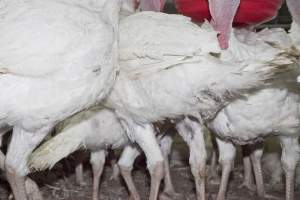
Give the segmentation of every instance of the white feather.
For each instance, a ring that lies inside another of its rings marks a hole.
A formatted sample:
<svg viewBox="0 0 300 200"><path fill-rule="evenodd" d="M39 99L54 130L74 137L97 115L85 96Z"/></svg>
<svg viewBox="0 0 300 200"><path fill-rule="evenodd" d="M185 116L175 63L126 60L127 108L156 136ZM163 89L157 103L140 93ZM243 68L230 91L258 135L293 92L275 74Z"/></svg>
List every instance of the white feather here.
<svg viewBox="0 0 300 200"><path fill-rule="evenodd" d="M2 94L0 98L0 124L7 124L14 128L11 143L7 152L5 163L17 176L24 176L29 172L26 164L28 156L55 124L72 115L91 106L105 97L111 89L114 83L118 69L118 27L120 6L120 0L101 0L97 1L69 0L2 0L0 8L0 87Z"/></svg>
<svg viewBox="0 0 300 200"><path fill-rule="evenodd" d="M46 142L41 146L30 156L28 164L30 168L41 170L54 166L57 162L71 153L81 148L85 148L90 150L93 152L101 150L106 150L110 148L115 149L123 146L129 142L126 134L120 123L113 112L107 109L101 108L95 108L88 111L84 111L74 116L60 124L55 137Z"/></svg>
<svg viewBox="0 0 300 200"><path fill-rule="evenodd" d="M5 74L0 74L0 82L2 94L0 100L0 120L13 125L17 124L28 130L34 130L51 123L55 123L93 104L104 97L113 85L117 68L116 35L117 28L107 22L109 15L119 8L114 4L118 1L108 1L106 7L110 7L110 10L105 10L99 13L88 10L82 6L78 6L70 1L50 1L32 0L32 1L13 2L5 1L5 6L1 8L0 31L0 71Z"/></svg>

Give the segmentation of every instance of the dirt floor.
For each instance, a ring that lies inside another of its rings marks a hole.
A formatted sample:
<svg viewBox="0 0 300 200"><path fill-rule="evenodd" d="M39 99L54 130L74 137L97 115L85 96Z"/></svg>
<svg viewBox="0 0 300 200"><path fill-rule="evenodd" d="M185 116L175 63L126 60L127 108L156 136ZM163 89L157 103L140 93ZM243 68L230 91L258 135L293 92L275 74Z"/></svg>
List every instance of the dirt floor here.
<svg viewBox="0 0 300 200"><path fill-rule="evenodd" d="M88 151L83 154L74 154L67 159L65 159L58 163L51 171L47 171L36 173L31 176L39 185L42 191L45 200L91 200L92 180L92 175L91 168L88 161L89 159ZM182 195L177 200L195 200L195 188L193 180L188 164L188 148L181 140L175 139L171 156L171 173L176 191ZM110 180L111 173L113 172L108 161L102 177L100 188L100 200L123 200L128 199L128 193L122 180ZM242 182L242 177L243 171L241 163L241 156L239 151L238 151L234 173L232 174L227 195L227 200L260 200L255 194L244 188L239 189L239 186ZM149 192L149 188L150 180L146 168L144 159L141 156L135 163L135 169L133 173L135 183L143 200L147 199ZM283 182L276 186L268 184L270 175L264 172L265 180L265 185L267 193L277 197L280 199L284 199L284 187ZM86 185L80 186L75 183L75 177L74 172L76 163L79 157L84 160L84 175ZM0 200L7 200L10 193L9 187L2 172L0 172ZM214 185L207 183L207 200L215 200L218 189L218 185ZM300 186L299 184L295 194L295 200L300 200ZM211 147L207 145L208 154L208 158L210 158Z"/></svg>
<svg viewBox="0 0 300 200"><path fill-rule="evenodd" d="M86 161L85 166L84 174L87 185L81 186L76 185L74 173L74 160L69 159L57 164L53 170L41 173L35 174L32 176L39 184L46 200L91 200L91 191L92 185L91 170L89 165ZM187 165L173 163L171 171L175 186L177 192L183 194L180 200L195 200L195 191L191 174ZM112 170L108 164L105 169L101 183L100 190L100 200L119 200L128 199L128 194L126 189L122 180L109 180ZM241 166L237 166L231 178L227 196L227 200L258 200L257 196L246 189L239 189L238 187L242 181L242 170ZM149 177L144 169L143 164L139 164L134 172L134 179L143 200L147 200L149 189ZM9 192L9 188L2 174L0 185L0 199L3 200L7 199ZM208 200L216 199L218 187L219 186L208 184ZM268 193L278 197L280 199L284 199L284 190L283 188L278 191L274 191L270 185L266 184L266 189ZM300 192L299 189L296 193L295 200L300 199ZM143 163L141 160L139 163Z"/></svg>

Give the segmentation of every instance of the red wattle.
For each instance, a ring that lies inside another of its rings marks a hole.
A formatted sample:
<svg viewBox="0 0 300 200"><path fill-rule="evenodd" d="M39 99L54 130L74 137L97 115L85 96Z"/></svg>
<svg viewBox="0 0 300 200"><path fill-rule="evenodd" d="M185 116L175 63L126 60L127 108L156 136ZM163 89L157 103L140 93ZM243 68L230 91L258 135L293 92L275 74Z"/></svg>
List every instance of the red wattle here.
<svg viewBox="0 0 300 200"><path fill-rule="evenodd" d="M281 6L282 0L241 0L241 2L235 17L234 20L234 26L238 26L251 25L259 24L267 21L271 19L277 15L278 11ZM175 0L175 2L178 12L186 16L191 17L193 21L198 22L203 22L205 19L210 20L211 16L209 11L208 0Z"/></svg>

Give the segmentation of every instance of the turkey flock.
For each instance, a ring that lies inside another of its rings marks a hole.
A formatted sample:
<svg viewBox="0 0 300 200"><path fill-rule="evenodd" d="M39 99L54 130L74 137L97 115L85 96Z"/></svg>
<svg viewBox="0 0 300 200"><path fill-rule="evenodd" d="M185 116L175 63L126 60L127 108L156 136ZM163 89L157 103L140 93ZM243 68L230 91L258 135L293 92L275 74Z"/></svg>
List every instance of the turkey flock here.
<svg viewBox="0 0 300 200"><path fill-rule="evenodd" d="M222 172L217 200L225 200L230 174L233 169L237 144L249 152L244 157L244 185L253 190L252 169L254 173L257 195L262 198L272 197L264 190L264 181L261 161L264 141L271 136L278 137L282 149L281 162L285 180L286 200L296 200L294 193L295 172L300 156L299 138L300 134L300 0L286 0L293 20L289 33L280 28L267 29L257 32L252 28L233 28L234 16L242 0L208 0L212 20L196 24L188 17L177 14L167 14L160 12L165 5L165 0L0 0L0 138L8 134L10 138L6 154L0 152L0 165L11 188L13 199L18 200L43 200L42 195L36 183L26 175L32 172L51 168L62 159L80 149L89 149L91 153L90 160L93 172L93 200L99 200L99 184L108 151L122 149L117 168L126 183L131 200L141 199L131 174L135 160L141 153L145 154L151 181L149 200L163 199L175 199L179 194L175 192L170 173L169 157L174 136L165 131L171 127L175 128L178 134L189 147L189 162L195 185L197 200L207 200L207 158L205 134L208 130L216 144L215 150L219 155L218 159ZM160 191L162 179L164 183L164 190ZM79 164L78 176L83 173Z"/></svg>

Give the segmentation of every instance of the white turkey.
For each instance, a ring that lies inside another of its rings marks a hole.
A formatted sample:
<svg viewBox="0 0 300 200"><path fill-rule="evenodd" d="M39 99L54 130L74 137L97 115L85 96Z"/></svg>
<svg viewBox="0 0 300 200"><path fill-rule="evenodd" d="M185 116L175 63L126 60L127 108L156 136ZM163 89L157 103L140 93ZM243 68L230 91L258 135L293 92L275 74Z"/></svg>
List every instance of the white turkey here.
<svg viewBox="0 0 300 200"><path fill-rule="evenodd" d="M145 9L145 1L152 2L151 0L62 0L52 1L30 0L26 1L20 0L1 0L0 5L0 29L1 33L0 45L0 82L6 95L2 95L0 99L0 126L14 127L12 141L9 147L6 161L1 155L0 164L6 168L8 179L12 187L16 199L25 200L24 177L28 172L26 164L27 157L55 124L69 116L102 100L109 92L114 82L118 68L118 41L117 43L120 6L122 12L133 12L140 2L141 11Z"/></svg>
<svg viewBox="0 0 300 200"><path fill-rule="evenodd" d="M106 106L114 108L121 119L122 123L127 127L130 138L138 143L147 156L148 164L153 181L152 189L150 193L150 199L155 199L158 192L159 180L163 176L158 172L162 170L162 157L154 140L154 134L150 122L160 121L166 118L177 118L183 115L193 115L199 118L198 111L205 120L214 117L215 113L234 97L234 93L240 93L243 81L253 81L254 74L244 78L229 69L236 70L241 67L250 71L259 68L267 63L267 59L282 62L281 56L277 56L281 51L261 42L252 47L258 51L259 44L263 46L265 53L270 55L264 60L256 60L241 66L239 62L222 62L211 54L220 53L214 49L219 45L215 33L210 27L203 27L199 29L196 25L189 23L187 19L181 16L149 13L142 13L129 17L122 23L121 31L128 30L128 35L122 32L120 42L120 56L121 72L115 85L110 95L107 99ZM197 183L203 183L202 171L205 161L191 166L197 179ZM199 198L204 196L204 190L197 190ZM179 42L177 33L186 40ZM134 33L139 30L143 30L136 37ZM191 150L191 157L195 157L195 152ZM202 45L204 40L211 45ZM247 84L246 88L253 87ZM196 134L202 134L199 130ZM180 28L180 33L176 32Z"/></svg>
<svg viewBox="0 0 300 200"><path fill-rule="evenodd" d="M250 144L252 152L250 156L254 169L258 195L262 197L267 196L264 189L261 164L262 148L256 144L263 141L268 136L274 135L279 137L282 147L282 155L281 159L286 178L286 200L294 200L294 177L295 169L299 159L299 154L300 148L298 140L300 129L300 112L299 108L300 102L299 89L294 78L298 75L294 73L287 76L288 82L284 83L280 80L275 80L275 86L266 88L249 95L244 99L240 99L233 102L228 105L222 110L218 114L209 125L210 129L217 135L217 139L220 155L219 161L223 167L221 183L217 199L221 200L225 199L225 194L229 176L235 155L235 148L232 143L237 144ZM270 43L275 46L288 49L294 44L298 48L299 40L295 36L300 37L293 32L290 34L292 41L284 30L278 29L273 30L266 30L256 34L257 37ZM292 31L298 28L293 27ZM292 25L297 26L297 24Z"/></svg>
<svg viewBox="0 0 300 200"><path fill-rule="evenodd" d="M115 110L132 141L137 142L147 157L147 162L151 177L151 183L150 200L157 198L160 181L163 176L163 157L155 138L152 122L161 121L165 119L178 119L185 115L194 116L201 121L213 118L218 111L226 104L249 89L259 88L264 85L266 80L277 76L273 74L280 71L293 63L291 55L283 50L279 50L261 41L249 47L269 53L268 57L263 60L253 60L247 63L220 60L219 56L223 55L218 46L217 34L208 24L200 27L190 22L189 18L181 16L149 12L144 12L127 17L121 24L120 33L120 59L121 69L116 84L106 100L105 105ZM196 177L197 183L201 183L201 186L197 185L198 198L204 197L204 183L205 155L202 160L197 159L197 154L206 155L201 145L190 138L199 138L201 143L203 135L201 130L188 135L193 143L190 157L195 159L190 159L193 173ZM186 40L177 40L183 36Z"/></svg>
<svg viewBox="0 0 300 200"><path fill-rule="evenodd" d="M87 110L89 111L83 111L59 124L57 131L58 135L49 141L46 142L41 148L46 145L46 148L38 152L46 154L42 156L46 159L50 154L52 160L58 160L81 148L89 149L91 152L90 162L92 166L93 174L93 192L92 199L98 200L98 194L100 178L104 167L107 150L122 148L129 143L127 135L113 112L107 109L97 107ZM56 146L49 144L50 141L54 142Z"/></svg>
<svg viewBox="0 0 300 200"><path fill-rule="evenodd" d="M53 138L41 145L31 156L30 162L39 163L38 169L51 168L54 164L71 153L79 149L87 149L91 151L90 164L91 162L93 173L93 199L97 200L99 195L98 194L100 178L104 167L107 150L113 150L125 147L125 152L131 149L135 152L135 158L140 154L140 151L130 143L126 134L123 128L114 113L108 109L98 107L89 109L88 111L83 111L59 124L56 130L58 134ZM135 159L125 157L127 153L124 153L125 156L121 156L119 163L121 172L124 176L125 180L128 185L129 191L132 199L140 199L139 195L130 175L131 171L128 172L128 166L133 163ZM165 168L168 173L165 174L165 195L173 195L175 192L170 178L168 162L165 158L166 165ZM163 135L158 139L164 154L168 156L170 150L171 138L167 135ZM76 176L81 176L82 172L78 171L83 169L78 168ZM82 177L78 177L79 181L83 179Z"/></svg>
<svg viewBox="0 0 300 200"><path fill-rule="evenodd" d="M266 89L252 96L245 101L236 102L228 106L218 114L211 124L211 129L223 140L217 139L218 144L220 151L220 156L219 161L223 167L221 184L218 199L224 199L230 170L235 154L235 147L229 142L223 142L226 141L233 141L235 144L256 143L266 137L272 135L280 135L280 138L283 150L283 155L282 160L286 176L287 192L286 190L288 200L293 199L293 176L294 170L299 158L298 152L299 150L298 137L297 126L299 126L299 96L281 89ZM265 193L263 183L261 167L259 162L262 155L262 149L258 147L255 147L251 156L251 158L256 178L257 190L259 196L264 197ZM264 103L267 99L268 103ZM291 109L296 109L292 111Z"/></svg>
<svg viewBox="0 0 300 200"><path fill-rule="evenodd" d="M29 171L27 167L27 157L53 127L56 123L77 112L90 106L103 99L112 88L116 75L118 63L118 57L117 45L119 13L121 1L117 0L82 1L60 0L55 1L47 0L30 0L26 1L12 0L1 0L0 5L0 82L2 93L0 100L0 124L12 126L13 130L12 138L6 155L5 166L7 177L13 191L16 200L26 200L25 181L26 175Z"/></svg>
<svg viewBox="0 0 300 200"><path fill-rule="evenodd" d="M99 180L104 164L106 151L109 149L115 149L126 145L125 149L120 158L118 163L123 177L126 183L130 193L130 199L140 199L139 194L132 178L131 173L135 159L140 155L140 151L134 146L129 144L125 132L114 114L107 109L92 108L91 110L82 112L65 121L59 125L57 129L58 135L46 142L37 149L34 152L29 159L29 164L40 170L51 168L57 162L80 148L85 148L91 150L91 157L90 161L93 169L93 199L98 199ZM167 131L174 126L171 122L155 126L160 132L157 137L164 159L164 167L165 171L164 182L164 192L159 196L167 198L183 198L175 190L171 179L168 159L171 149L174 134ZM201 156L205 158L204 142L201 137L191 140L191 135L195 134L201 136L203 135L196 132L201 128L199 124L187 118L177 122L178 132L189 145L198 145L197 149L201 149ZM82 168L83 167L76 168L76 178L83 181L82 174ZM193 162L195 158L190 159L194 168ZM204 183L199 184L203 187ZM196 149L191 148L192 151Z"/></svg>

